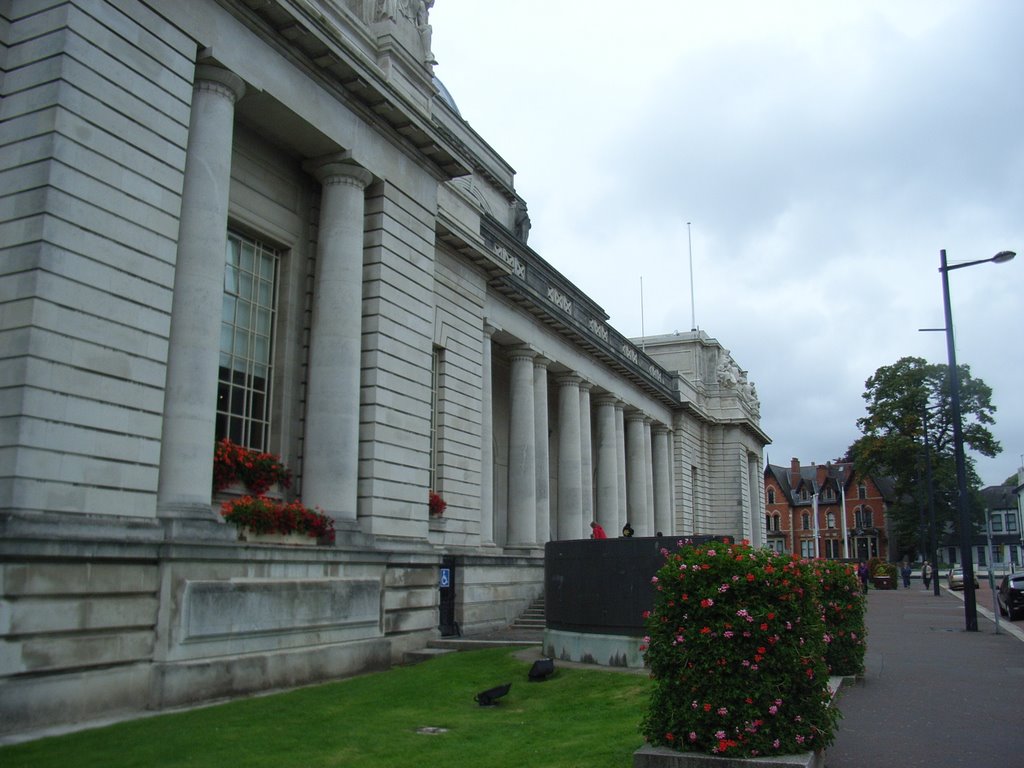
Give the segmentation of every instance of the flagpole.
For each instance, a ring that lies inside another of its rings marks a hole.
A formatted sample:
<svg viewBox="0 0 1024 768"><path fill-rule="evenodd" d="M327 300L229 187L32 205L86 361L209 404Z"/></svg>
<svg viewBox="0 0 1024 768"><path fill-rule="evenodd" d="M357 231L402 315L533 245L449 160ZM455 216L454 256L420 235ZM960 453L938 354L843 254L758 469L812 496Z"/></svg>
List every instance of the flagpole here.
<svg viewBox="0 0 1024 768"><path fill-rule="evenodd" d="M819 542L818 504L819 494L815 492L812 496L813 526L814 532L814 554L816 560L820 557Z"/></svg>
<svg viewBox="0 0 1024 768"><path fill-rule="evenodd" d="M841 527L843 539L843 559L849 559L849 550L847 526L847 520L845 502L845 483L843 477L844 466L839 465L838 470L841 499Z"/></svg>

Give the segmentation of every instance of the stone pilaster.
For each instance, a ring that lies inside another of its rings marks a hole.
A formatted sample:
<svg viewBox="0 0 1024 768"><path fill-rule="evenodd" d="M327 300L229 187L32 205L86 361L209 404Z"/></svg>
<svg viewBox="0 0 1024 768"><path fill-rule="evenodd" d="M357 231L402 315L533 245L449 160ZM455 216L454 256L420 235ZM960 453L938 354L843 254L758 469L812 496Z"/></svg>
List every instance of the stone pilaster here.
<svg viewBox="0 0 1024 768"><path fill-rule="evenodd" d="M625 403L618 400L615 404L616 452L618 499L618 518L617 529L621 531L627 521L627 485L625 437Z"/></svg>
<svg viewBox="0 0 1024 768"><path fill-rule="evenodd" d="M596 413L597 444L596 465L597 469L595 509L597 522L605 529L609 536L615 536L622 526L619 520L618 509L619 505L616 415L616 398L611 395L598 395L593 401Z"/></svg>
<svg viewBox="0 0 1024 768"><path fill-rule="evenodd" d="M580 377L568 374L556 380L559 387L558 483L557 534L558 540L580 538L583 526L582 507L582 477L580 467L581 457L580 420L580 401L579 397Z"/></svg>
<svg viewBox="0 0 1024 768"><path fill-rule="evenodd" d="M625 415L627 475L627 519L638 536L644 536L652 533L646 523L648 512L647 506L645 434L644 429L645 416L640 412L633 412Z"/></svg>
<svg viewBox="0 0 1024 768"><path fill-rule="evenodd" d="M506 546L514 548L531 547L536 546L536 453L533 360L536 353L527 347L517 347L510 352L511 372L510 405L508 509L508 533Z"/></svg>
<svg viewBox="0 0 1024 768"><path fill-rule="evenodd" d="M534 360L534 398L536 453L536 542L542 545L550 539L550 478L548 432L549 432L547 367L551 361L546 358L537 356Z"/></svg>
<svg viewBox="0 0 1024 768"><path fill-rule="evenodd" d="M231 160L235 103L245 91L243 80L221 67L198 65L196 69L184 175L168 347L157 501L159 517L215 520L211 505L220 329L223 302Z"/></svg>
<svg viewBox="0 0 1024 768"><path fill-rule="evenodd" d="M590 394L592 386L588 381L580 383L580 434L581 448L580 457L581 493L581 529L579 535L584 538L589 537L591 531L590 523L594 518L593 457L593 450L591 420L591 409Z"/></svg>
<svg viewBox="0 0 1024 768"><path fill-rule="evenodd" d="M303 458L302 493L304 504L321 508L337 520L356 521L358 472L363 242L365 201L363 192L372 179L369 171L333 156L309 163L307 167L322 184L310 346Z"/></svg>
<svg viewBox="0 0 1024 768"><path fill-rule="evenodd" d="M494 463L493 440L493 399L492 336L496 330L494 326L485 323L483 328L482 349L482 369L481 378L482 382L481 405L481 477L480 500L480 542L482 546L494 546Z"/></svg>
<svg viewBox="0 0 1024 768"><path fill-rule="evenodd" d="M666 426L656 423L652 428L654 512L655 530L663 532L666 536L674 534L671 504L670 432Z"/></svg>
<svg viewBox="0 0 1024 768"><path fill-rule="evenodd" d="M653 535L656 531L654 524L654 496L652 440L651 429L651 418L646 418L644 424L645 477L645 488L647 501L646 530L648 535Z"/></svg>

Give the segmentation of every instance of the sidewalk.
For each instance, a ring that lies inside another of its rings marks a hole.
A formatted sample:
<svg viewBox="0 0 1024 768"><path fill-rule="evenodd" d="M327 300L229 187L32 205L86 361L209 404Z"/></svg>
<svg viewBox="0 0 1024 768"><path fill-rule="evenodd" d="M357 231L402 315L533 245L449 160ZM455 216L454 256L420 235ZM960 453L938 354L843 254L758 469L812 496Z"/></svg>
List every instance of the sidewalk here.
<svg viewBox="0 0 1024 768"><path fill-rule="evenodd" d="M978 632L966 633L963 597L942 588L939 598L915 584L911 589L868 592L868 645L864 680L841 690L837 703L842 713L837 738L825 755L825 768L975 768L1024 764L1024 725L1021 718L1021 705L1024 700L1024 631L1002 620L997 636L990 609L978 605Z"/></svg>

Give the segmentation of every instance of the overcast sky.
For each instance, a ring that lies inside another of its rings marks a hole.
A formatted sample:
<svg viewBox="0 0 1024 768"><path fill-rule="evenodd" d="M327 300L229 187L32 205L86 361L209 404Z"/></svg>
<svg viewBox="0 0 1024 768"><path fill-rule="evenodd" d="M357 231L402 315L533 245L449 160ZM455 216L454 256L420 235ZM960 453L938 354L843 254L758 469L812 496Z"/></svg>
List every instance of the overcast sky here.
<svg viewBox="0 0 1024 768"><path fill-rule="evenodd" d="M1024 3L1017 0L746 1L438 0L430 13L436 69L468 123L516 170L516 189L527 202L532 222L529 245L606 310L614 327L629 337L690 330L692 322L724 345L757 386L763 427L772 440L765 455L774 464L822 462L838 458L859 435L855 420L864 415L864 383L878 368L910 355L946 362L945 334L917 330L944 326L938 252L945 247L951 263L980 259L1008 249L1023 253L1010 263L979 265L949 274L958 360L992 387L997 413L993 433L1004 449L995 459L974 456L984 484L997 484L1016 471L1024 453L1024 43ZM695 300L691 305L689 223Z"/></svg>

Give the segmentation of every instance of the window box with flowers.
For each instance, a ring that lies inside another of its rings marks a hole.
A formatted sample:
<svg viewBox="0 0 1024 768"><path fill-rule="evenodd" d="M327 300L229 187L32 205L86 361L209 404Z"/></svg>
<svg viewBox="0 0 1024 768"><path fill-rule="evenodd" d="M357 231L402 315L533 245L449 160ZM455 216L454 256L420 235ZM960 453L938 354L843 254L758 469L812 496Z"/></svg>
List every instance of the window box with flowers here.
<svg viewBox="0 0 1024 768"><path fill-rule="evenodd" d="M446 522L443 514L447 505L441 496L434 491L430 491L428 498L428 513L429 511L428 526L429 530L436 532L443 532L446 527Z"/></svg>
<svg viewBox="0 0 1024 768"><path fill-rule="evenodd" d="M429 491L428 503L429 515L433 518L440 518L443 514L447 506L447 504L439 494L433 491Z"/></svg>
<svg viewBox="0 0 1024 768"><path fill-rule="evenodd" d="M213 480L213 492L218 492L245 489L257 496L266 494L273 490L277 493L290 487L292 477L291 472L277 455L250 449L236 444L226 438L216 442L214 453Z"/></svg>
<svg viewBox="0 0 1024 768"><path fill-rule="evenodd" d="M301 545L332 544L336 538L333 520L318 509L307 508L299 501L285 503L263 496L244 496L223 502L221 513L227 522L235 524L239 531L239 539L253 543L294 544Z"/></svg>

